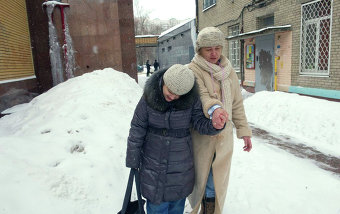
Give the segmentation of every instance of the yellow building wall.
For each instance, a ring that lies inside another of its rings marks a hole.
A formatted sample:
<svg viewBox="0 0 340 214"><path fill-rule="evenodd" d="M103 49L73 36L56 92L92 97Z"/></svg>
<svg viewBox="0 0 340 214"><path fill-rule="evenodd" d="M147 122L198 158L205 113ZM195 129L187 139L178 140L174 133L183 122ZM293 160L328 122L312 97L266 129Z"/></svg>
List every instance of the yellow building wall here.
<svg viewBox="0 0 340 214"><path fill-rule="evenodd" d="M136 45L142 44L146 45L144 44L157 44L157 41L158 37L136 37L135 40Z"/></svg>
<svg viewBox="0 0 340 214"><path fill-rule="evenodd" d="M8 1L2 1L0 8L0 81L7 80L18 79L26 77L34 76L34 68L33 64L31 47L27 15L26 6L25 0L12 0Z"/></svg>

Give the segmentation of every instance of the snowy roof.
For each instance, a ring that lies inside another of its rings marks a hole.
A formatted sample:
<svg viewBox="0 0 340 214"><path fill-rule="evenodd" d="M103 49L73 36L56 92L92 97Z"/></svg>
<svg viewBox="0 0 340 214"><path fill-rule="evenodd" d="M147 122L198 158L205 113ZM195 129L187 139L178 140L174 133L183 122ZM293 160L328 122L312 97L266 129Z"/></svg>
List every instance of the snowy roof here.
<svg viewBox="0 0 340 214"><path fill-rule="evenodd" d="M159 39L160 38L165 35L171 32L172 31L173 31L178 28L190 22L196 18L191 18L193 19L190 19L179 24L174 26L163 32L159 35Z"/></svg>
<svg viewBox="0 0 340 214"><path fill-rule="evenodd" d="M283 29L289 28L292 26L290 25L286 25L282 26L274 26L266 27L261 29L248 32L239 34L237 35L225 37L228 39L238 38L239 37L249 35L260 33L268 30Z"/></svg>
<svg viewBox="0 0 340 214"><path fill-rule="evenodd" d="M158 37L158 35L137 35L134 37L139 38L153 37Z"/></svg>

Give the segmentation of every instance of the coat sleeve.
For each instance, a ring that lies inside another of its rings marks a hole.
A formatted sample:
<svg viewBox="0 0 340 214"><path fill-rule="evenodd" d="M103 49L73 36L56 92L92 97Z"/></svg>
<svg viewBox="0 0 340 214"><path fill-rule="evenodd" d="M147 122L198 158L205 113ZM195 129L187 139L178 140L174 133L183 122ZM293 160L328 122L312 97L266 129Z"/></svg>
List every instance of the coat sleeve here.
<svg viewBox="0 0 340 214"><path fill-rule="evenodd" d="M199 98L198 97L193 107L191 121L194 130L195 129L197 131L202 135L215 135L219 133L222 129L219 130L214 128L212 124L212 120L206 118L203 112L202 108L202 104Z"/></svg>
<svg viewBox="0 0 340 214"><path fill-rule="evenodd" d="M217 105L223 106L222 102L217 98L212 97L207 87L206 88L206 84L204 81L203 73L197 68L196 68L194 64L189 64L189 68L193 71L197 81L199 88L200 99L201 99L203 111L206 117L209 118L208 110L212 107L212 106ZM210 83L213 84L215 83Z"/></svg>
<svg viewBox="0 0 340 214"><path fill-rule="evenodd" d="M233 84L232 88L233 92L231 93L235 95L233 96L232 111L232 120L236 128L237 137L240 138L244 136L248 136L250 137L252 136L252 132L248 124L247 119L245 113L243 102L243 99L237 76L235 72L231 72L232 84Z"/></svg>
<svg viewBox="0 0 340 214"><path fill-rule="evenodd" d="M126 162L126 166L130 168L138 168L140 164L140 159L142 147L144 142L147 131L148 124L148 120L147 105L144 99L142 97L136 107L132 121L131 120L131 125L127 142Z"/></svg>

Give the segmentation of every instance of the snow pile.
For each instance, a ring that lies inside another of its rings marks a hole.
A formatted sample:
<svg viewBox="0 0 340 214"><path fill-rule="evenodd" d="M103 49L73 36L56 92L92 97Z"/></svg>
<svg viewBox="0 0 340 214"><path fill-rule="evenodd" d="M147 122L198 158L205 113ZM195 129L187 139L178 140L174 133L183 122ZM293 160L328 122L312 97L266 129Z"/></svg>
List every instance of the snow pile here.
<svg viewBox="0 0 340 214"><path fill-rule="evenodd" d="M248 98L249 97L254 95L255 94L247 91L243 88L241 88L241 93L244 100Z"/></svg>
<svg viewBox="0 0 340 214"><path fill-rule="evenodd" d="M139 74L139 85L126 74L110 69L104 69L73 78L56 86L47 92L33 99L30 103L16 106L5 111L13 114L0 118L0 214L85 214L116 213L121 209L129 171L125 166L126 141L135 107L142 94L142 87L148 77ZM243 141L236 138L234 133L235 144L228 192L223 214L231 213L238 214L299 214L303 213L314 214L340 214L339 198L340 180L338 176L319 168L313 161L299 158L273 145L265 144L258 136L252 139L254 147L250 153L242 151ZM302 109L309 109L316 106L320 110L310 116L308 123L319 124L319 133L326 133L332 127L327 123L320 122L319 113L325 121L331 119L325 116L326 112L339 120L336 113L327 107L334 104L314 99L304 101L306 97L281 93L260 92L245 100L246 111L251 122L261 125L262 120L279 121L289 127L306 127L309 132L308 136L314 136L314 131L305 121L296 105L300 103ZM281 111L274 111L273 107L280 108L286 112L283 118ZM270 123L263 128L272 130L275 125ZM300 133L297 128L291 134ZM186 212L190 212L190 206L186 206ZM337 122L334 129L340 130ZM321 143L319 147L328 146ZM251 96L243 91L244 95Z"/></svg>
<svg viewBox="0 0 340 214"><path fill-rule="evenodd" d="M263 91L256 93L244 101L245 105L248 121L265 130L280 133L299 138L304 141L307 145L316 147L319 150L327 154L340 155L340 103L293 94L281 92L273 92Z"/></svg>
<svg viewBox="0 0 340 214"><path fill-rule="evenodd" d="M67 81L56 86L47 92L35 98L27 106L22 105L16 109L16 113L0 118L0 181L1 185L0 196L0 213L94 213L115 213L121 206L126 186L126 182L129 171L125 166L126 141L134 109L142 94L142 90L135 81L126 74L109 69L95 71Z"/></svg>

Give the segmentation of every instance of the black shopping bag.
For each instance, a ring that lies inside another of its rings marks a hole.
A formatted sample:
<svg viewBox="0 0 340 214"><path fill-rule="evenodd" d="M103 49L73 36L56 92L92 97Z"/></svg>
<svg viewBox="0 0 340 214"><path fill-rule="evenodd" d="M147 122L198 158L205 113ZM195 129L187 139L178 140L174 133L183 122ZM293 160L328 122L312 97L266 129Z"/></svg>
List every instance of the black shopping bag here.
<svg viewBox="0 0 340 214"><path fill-rule="evenodd" d="M125 194L122 210L117 213L120 214L145 214L144 207L145 200L142 199L140 191L140 182L139 173L137 169L131 169L130 172L127 188ZM138 200L134 201L131 202L131 195L134 177L135 177L135 182L137 193Z"/></svg>

